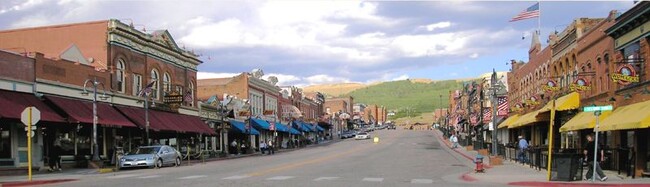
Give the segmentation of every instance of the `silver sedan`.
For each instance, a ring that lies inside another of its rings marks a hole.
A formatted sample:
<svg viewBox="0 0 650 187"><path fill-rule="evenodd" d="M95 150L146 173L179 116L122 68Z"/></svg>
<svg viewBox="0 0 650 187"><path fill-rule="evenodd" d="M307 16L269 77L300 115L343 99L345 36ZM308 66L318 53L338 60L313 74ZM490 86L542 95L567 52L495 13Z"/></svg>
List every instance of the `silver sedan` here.
<svg viewBox="0 0 650 187"><path fill-rule="evenodd" d="M124 156L120 159L120 168L137 167L157 167L159 168L166 165L180 166L181 162L181 156L180 152L169 146L163 145L158 145L154 146L143 146L139 147L132 153L128 154Z"/></svg>

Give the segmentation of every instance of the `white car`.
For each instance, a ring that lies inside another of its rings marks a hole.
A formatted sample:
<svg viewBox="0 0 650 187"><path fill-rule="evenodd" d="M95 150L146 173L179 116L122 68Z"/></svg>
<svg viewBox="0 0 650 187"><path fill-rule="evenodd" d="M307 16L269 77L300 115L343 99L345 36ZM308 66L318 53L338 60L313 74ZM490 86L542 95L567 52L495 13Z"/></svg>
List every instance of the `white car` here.
<svg viewBox="0 0 650 187"><path fill-rule="evenodd" d="M364 132L361 132L359 133L355 136L356 141L357 140L370 139L370 135L368 133Z"/></svg>

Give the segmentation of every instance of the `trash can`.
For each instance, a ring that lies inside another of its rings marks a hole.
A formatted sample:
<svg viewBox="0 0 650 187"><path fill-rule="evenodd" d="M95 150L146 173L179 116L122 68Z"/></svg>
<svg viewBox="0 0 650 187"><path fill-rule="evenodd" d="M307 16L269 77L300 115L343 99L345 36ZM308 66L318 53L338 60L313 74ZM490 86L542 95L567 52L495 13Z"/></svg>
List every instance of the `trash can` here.
<svg viewBox="0 0 650 187"><path fill-rule="evenodd" d="M572 181L581 180L582 175L578 173L578 169L581 167L580 158L579 154L571 153L554 153L553 156L553 167L552 165L554 175L552 175L551 180L554 181Z"/></svg>

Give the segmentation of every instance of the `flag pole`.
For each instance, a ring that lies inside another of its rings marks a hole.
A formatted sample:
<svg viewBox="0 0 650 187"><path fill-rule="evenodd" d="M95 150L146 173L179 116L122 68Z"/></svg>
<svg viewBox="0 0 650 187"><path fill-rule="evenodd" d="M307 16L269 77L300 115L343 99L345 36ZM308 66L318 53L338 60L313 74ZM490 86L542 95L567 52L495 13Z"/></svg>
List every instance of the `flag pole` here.
<svg viewBox="0 0 650 187"><path fill-rule="evenodd" d="M542 8L541 10L541 3L542 2L538 1L538 9L539 13L538 18L538 22L537 26L538 26L537 32L539 32L536 34L541 35L541 14L542 16L541 12Z"/></svg>

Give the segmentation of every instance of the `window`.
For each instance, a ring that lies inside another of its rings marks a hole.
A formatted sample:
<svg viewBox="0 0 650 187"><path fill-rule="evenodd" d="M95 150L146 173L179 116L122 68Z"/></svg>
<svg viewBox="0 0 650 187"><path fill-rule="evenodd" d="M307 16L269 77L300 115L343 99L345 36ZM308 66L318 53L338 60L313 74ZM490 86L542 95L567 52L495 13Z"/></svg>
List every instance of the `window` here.
<svg viewBox="0 0 650 187"><path fill-rule="evenodd" d="M121 93L124 93L125 87L125 78L124 74L125 70L124 60L120 58L116 64L116 77L117 91Z"/></svg>
<svg viewBox="0 0 650 187"><path fill-rule="evenodd" d="M194 106L194 86L192 81L190 82L189 83L188 87L188 91L190 94L191 98L189 102L189 106Z"/></svg>
<svg viewBox="0 0 650 187"><path fill-rule="evenodd" d="M606 53L604 56L604 58L605 64L609 64L610 60L609 54Z"/></svg>
<svg viewBox="0 0 650 187"><path fill-rule="evenodd" d="M159 98L159 77L160 79L158 71L156 69L152 69L151 72L151 81L155 82L154 83L152 86L151 90L153 94L152 95L153 98L155 99Z"/></svg>
<svg viewBox="0 0 650 187"><path fill-rule="evenodd" d="M133 74L133 85L132 94L135 96L139 95L138 94L142 89L142 76L137 74Z"/></svg>
<svg viewBox="0 0 650 187"><path fill-rule="evenodd" d="M168 73L164 73L163 78L163 92L166 94L170 93L172 88L171 85L171 79Z"/></svg>

